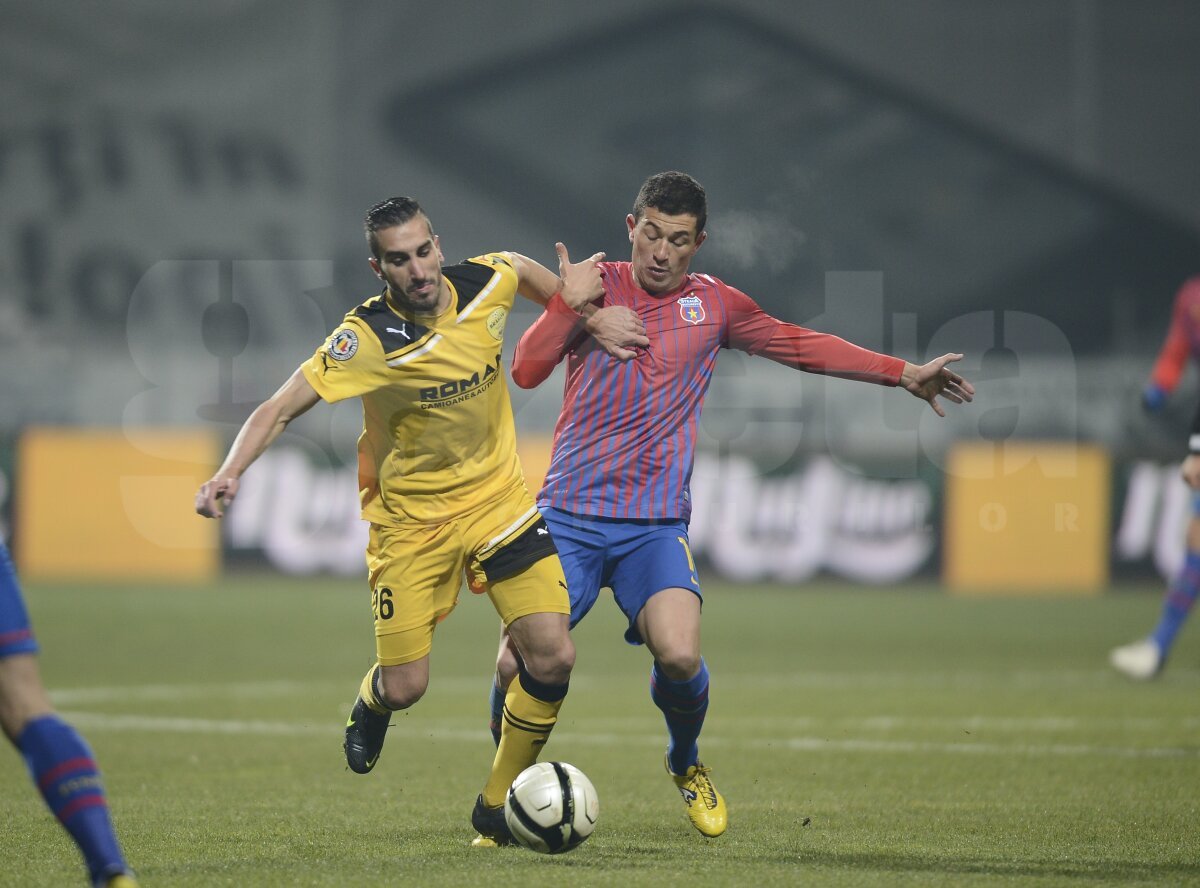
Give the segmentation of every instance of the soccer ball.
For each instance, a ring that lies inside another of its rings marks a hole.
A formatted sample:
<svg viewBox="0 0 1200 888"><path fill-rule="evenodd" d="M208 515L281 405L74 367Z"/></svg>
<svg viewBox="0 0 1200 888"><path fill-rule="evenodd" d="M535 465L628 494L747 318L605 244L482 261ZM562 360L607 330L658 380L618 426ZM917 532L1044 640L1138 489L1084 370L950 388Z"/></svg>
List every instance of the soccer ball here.
<svg viewBox="0 0 1200 888"><path fill-rule="evenodd" d="M595 788L588 778L575 766L560 762L539 762L519 774L508 791L505 804L506 823L518 843L540 853L556 854L568 851L578 846L590 836L598 819L599 803Z"/></svg>

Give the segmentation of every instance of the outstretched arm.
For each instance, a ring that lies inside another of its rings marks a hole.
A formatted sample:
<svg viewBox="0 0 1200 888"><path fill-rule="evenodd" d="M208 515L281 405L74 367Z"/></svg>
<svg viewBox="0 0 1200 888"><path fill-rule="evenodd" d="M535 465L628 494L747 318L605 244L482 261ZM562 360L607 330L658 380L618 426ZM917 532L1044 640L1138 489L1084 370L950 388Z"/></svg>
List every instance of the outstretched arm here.
<svg viewBox="0 0 1200 888"><path fill-rule="evenodd" d="M726 297L731 306L728 334L729 345L804 371L892 386L902 386L915 396L927 401L939 416L946 415L936 398L940 395L956 403L970 402L974 395L974 387L962 377L946 368L946 364L962 359L962 354L946 354L924 365L917 366L898 358L865 349L834 335L822 333L782 321L766 313L752 300L738 289L726 288Z"/></svg>
<svg viewBox="0 0 1200 888"><path fill-rule="evenodd" d="M1166 336L1142 395L1143 406L1150 411L1156 411L1163 407L1171 393L1176 389L1184 371L1191 350L1189 329L1192 325L1189 315L1200 283L1200 279L1194 278L1185 282L1176 295L1172 308L1172 315Z"/></svg>
<svg viewBox="0 0 1200 888"><path fill-rule="evenodd" d="M917 366L906 362L900 378L900 385L917 397L927 401L938 416L945 416L944 411L936 399L939 395L955 403L972 402L975 391L974 386L958 374L947 368L947 364L961 360L964 355L951 353L942 356L921 366Z"/></svg>
<svg viewBox="0 0 1200 888"><path fill-rule="evenodd" d="M232 503L237 494L241 475L275 440L292 420L309 410L321 397L298 368L279 390L253 412L243 425L221 466L210 480L201 486L195 497L195 508L198 513L209 518L223 517L225 507Z"/></svg>
<svg viewBox="0 0 1200 888"><path fill-rule="evenodd" d="M1144 387L1142 395L1142 403L1145 409L1152 412L1160 410L1166 403L1167 399L1177 386L1183 374L1190 351L1190 346L1186 332L1176 318L1172 322L1165 341L1156 360L1149 380Z"/></svg>

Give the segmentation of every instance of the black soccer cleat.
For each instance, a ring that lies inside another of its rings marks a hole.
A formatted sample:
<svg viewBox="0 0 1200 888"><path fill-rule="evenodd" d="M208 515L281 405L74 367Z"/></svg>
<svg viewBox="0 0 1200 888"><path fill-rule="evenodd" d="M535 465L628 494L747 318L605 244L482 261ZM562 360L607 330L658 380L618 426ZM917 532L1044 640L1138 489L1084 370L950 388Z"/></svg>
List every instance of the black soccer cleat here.
<svg viewBox="0 0 1200 888"><path fill-rule="evenodd" d="M344 749L347 763L350 769L356 773L365 774L371 771L377 762L380 754L390 720L390 713L382 715L374 712L360 697L356 702L346 723Z"/></svg>
<svg viewBox="0 0 1200 888"><path fill-rule="evenodd" d="M484 805L481 793L477 800L471 815L471 822L473 827L481 836L491 840L497 845L510 845L516 842L506 822L504 805L493 809Z"/></svg>

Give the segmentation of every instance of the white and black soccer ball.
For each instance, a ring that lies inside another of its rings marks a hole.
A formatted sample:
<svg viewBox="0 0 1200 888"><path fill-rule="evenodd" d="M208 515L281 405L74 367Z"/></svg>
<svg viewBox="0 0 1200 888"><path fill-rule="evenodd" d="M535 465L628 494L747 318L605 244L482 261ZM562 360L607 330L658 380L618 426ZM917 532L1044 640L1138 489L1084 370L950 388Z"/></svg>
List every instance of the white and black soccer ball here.
<svg viewBox="0 0 1200 888"><path fill-rule="evenodd" d="M592 833L598 818L599 802L594 786L577 767L563 762L539 762L520 773L508 791L505 804L506 823L518 843L540 853L556 854L571 850L586 840Z"/></svg>

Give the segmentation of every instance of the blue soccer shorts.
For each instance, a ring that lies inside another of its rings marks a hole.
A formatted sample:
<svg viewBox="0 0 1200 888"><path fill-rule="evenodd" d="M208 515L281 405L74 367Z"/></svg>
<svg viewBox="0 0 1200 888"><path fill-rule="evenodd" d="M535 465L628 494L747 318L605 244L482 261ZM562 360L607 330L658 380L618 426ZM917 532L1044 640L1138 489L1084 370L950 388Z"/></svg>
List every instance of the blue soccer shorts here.
<svg viewBox="0 0 1200 888"><path fill-rule="evenodd" d="M686 588L703 600L688 538L686 522L682 520L659 522L599 518L579 515L547 506L541 510L555 542L566 578L571 606L571 627L575 626L590 611L603 587L611 588L617 604L629 622L624 637L631 644L644 644L635 626L637 616L652 595L667 588Z"/></svg>
<svg viewBox="0 0 1200 888"><path fill-rule="evenodd" d="M38 649L10 556L4 544L0 542L0 658L18 654L35 653Z"/></svg>

